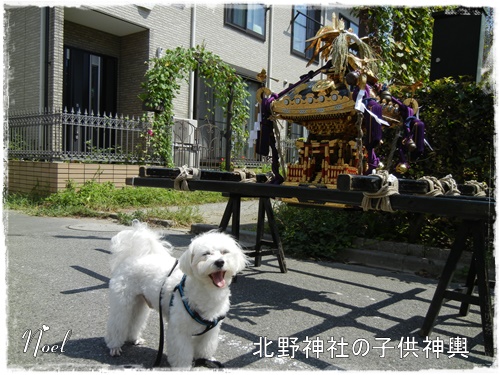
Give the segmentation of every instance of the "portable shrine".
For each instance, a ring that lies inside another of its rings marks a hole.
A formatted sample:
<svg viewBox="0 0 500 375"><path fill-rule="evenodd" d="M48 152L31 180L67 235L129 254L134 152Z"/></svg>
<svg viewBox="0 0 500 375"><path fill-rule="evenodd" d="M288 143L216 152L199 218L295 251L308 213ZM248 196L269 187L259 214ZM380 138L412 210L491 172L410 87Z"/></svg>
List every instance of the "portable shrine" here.
<svg viewBox="0 0 500 375"><path fill-rule="evenodd" d="M389 168L395 156L400 159L395 169L397 173L404 174L408 169L407 154L412 153L420 154L424 152L425 134L424 123L417 118L418 104L414 99L400 100L392 96L385 86L378 83L376 58L368 44L343 26L343 21L333 18L333 24L320 29L315 37L309 40L308 49L315 49L310 63L320 57L327 62L323 67L302 76L299 81L277 94L264 87L257 93L261 108L261 126L257 143L257 153L267 156L270 148L272 153L275 178L276 183L295 186L305 184L336 189L338 176L342 174L366 175L379 168L385 168L376 154L375 150L382 140L383 127L398 127L397 138L390 155ZM298 139L295 143L298 153L296 163L288 163L286 177L279 175L275 140L273 133L273 122L277 120L284 120L304 126L308 131L308 139ZM316 79L320 73L322 78Z"/></svg>

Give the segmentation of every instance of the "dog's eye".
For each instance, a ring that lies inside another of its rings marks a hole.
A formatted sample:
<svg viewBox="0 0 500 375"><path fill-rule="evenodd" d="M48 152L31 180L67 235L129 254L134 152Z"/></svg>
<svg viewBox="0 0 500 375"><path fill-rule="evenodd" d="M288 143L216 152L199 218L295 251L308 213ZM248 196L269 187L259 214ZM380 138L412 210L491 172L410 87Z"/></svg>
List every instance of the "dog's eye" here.
<svg viewBox="0 0 500 375"><path fill-rule="evenodd" d="M225 249L223 249L222 251L221 249L221 254L224 255L229 253L229 250Z"/></svg>
<svg viewBox="0 0 500 375"><path fill-rule="evenodd" d="M203 256L207 256L211 255L211 252L209 251L207 251L202 254Z"/></svg>

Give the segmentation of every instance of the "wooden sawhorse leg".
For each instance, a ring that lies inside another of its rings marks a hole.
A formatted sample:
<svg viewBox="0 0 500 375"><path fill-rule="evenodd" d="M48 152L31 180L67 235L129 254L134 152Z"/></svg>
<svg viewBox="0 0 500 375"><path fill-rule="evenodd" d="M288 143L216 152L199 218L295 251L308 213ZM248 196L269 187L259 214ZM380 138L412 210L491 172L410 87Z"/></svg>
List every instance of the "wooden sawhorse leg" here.
<svg viewBox="0 0 500 375"><path fill-rule="evenodd" d="M228 228L229 222L232 216L231 234L235 239L239 240L240 230L240 218L241 200L241 196L237 195L231 194L227 203L223 217L219 225L219 231L223 232Z"/></svg>
<svg viewBox="0 0 500 375"><path fill-rule="evenodd" d="M271 203L269 197L261 197L259 200L259 206L257 228L255 251L247 255L255 258L255 266L257 267L261 265L262 256L271 255L277 256L280 269L282 273L287 273L287 268L283 248L279 235ZM240 225L241 195L234 194L230 194L228 203L219 226L219 231L226 231L232 216L231 232L232 236L238 240L240 235ZM273 242L263 240L265 220L267 214L268 223L270 228ZM270 245L277 250L262 251L262 245Z"/></svg>
<svg viewBox="0 0 500 375"><path fill-rule="evenodd" d="M261 265L261 260L263 255L276 255L282 273L287 273L287 267L282 244L279 235L271 203L269 198L260 197L259 202L258 218L255 251L255 266L258 267ZM263 240L265 220L266 214L272 237L272 242ZM269 245L276 250L266 252L262 252L262 245Z"/></svg>
<svg viewBox="0 0 500 375"><path fill-rule="evenodd" d="M422 327L419 333L423 337L427 336L431 333L436 320L445 299L453 300L462 302L460 310L461 315L465 315L468 311L469 304L474 304L480 306L485 351L485 355L494 356L493 335L493 319L491 297L489 286L488 268L486 260L485 231L484 222L478 221L463 221L458 228L456 237L445 265L433 298ZM471 265L467 281L467 288L465 293L448 290L449 285L451 281L458 262L463 252L467 238L473 238L473 253ZM479 296L473 296L472 293L476 276Z"/></svg>

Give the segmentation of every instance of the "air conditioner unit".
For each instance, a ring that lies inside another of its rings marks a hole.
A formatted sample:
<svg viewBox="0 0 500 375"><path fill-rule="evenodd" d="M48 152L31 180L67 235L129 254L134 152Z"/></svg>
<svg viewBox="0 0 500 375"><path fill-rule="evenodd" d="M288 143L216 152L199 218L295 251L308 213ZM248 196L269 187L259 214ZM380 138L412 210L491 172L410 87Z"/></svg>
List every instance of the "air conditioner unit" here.
<svg viewBox="0 0 500 375"><path fill-rule="evenodd" d="M173 150L174 164L178 166L186 165L189 167L198 167L197 162L197 155L195 141L195 134L197 130L198 123L197 120L190 119L176 118L174 116L173 139Z"/></svg>
<svg viewBox="0 0 500 375"><path fill-rule="evenodd" d="M173 142L175 144L194 144L195 138L195 132L198 126L198 121L193 119L189 119L177 118L174 117Z"/></svg>

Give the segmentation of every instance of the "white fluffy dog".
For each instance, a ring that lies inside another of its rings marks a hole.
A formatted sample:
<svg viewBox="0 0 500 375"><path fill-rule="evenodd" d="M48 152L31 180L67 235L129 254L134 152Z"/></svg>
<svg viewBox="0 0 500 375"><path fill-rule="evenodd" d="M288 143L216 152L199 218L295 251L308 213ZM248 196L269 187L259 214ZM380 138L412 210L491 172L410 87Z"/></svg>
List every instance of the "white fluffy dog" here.
<svg viewBox="0 0 500 375"><path fill-rule="evenodd" d="M172 246L167 242L161 242L159 234L148 228L145 224L136 222L131 230L124 230L112 238L111 248L112 252L111 266L112 274L109 285L110 310L105 340L112 356L120 355L122 346L127 340L136 344L142 344L141 333L146 323L151 308L158 310L161 301L163 317L167 323L166 342L169 365L173 368L190 368L194 359L212 360L217 347L221 320L229 310L230 285L233 277L247 266L248 259L236 241L230 236L224 233L213 231L195 237L185 252L180 257L177 265L176 260L171 254Z"/></svg>

